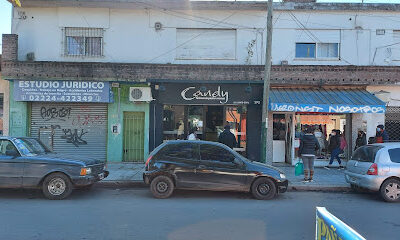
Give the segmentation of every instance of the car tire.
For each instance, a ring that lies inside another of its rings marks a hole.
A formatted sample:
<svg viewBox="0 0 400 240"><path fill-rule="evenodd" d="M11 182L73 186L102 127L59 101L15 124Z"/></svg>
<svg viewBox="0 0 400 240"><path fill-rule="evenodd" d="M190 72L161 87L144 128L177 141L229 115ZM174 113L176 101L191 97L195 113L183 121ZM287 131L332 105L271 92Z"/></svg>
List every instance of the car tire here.
<svg viewBox="0 0 400 240"><path fill-rule="evenodd" d="M157 198L162 199L167 198L171 196L174 190L174 184L171 178L167 176L163 175L161 175L156 177L151 181L150 185L150 189L154 197Z"/></svg>
<svg viewBox="0 0 400 240"><path fill-rule="evenodd" d="M44 179L42 186L42 190L44 195L47 199L54 200L60 200L64 199L70 195L73 187L69 177L62 173L52 173Z"/></svg>
<svg viewBox="0 0 400 240"><path fill-rule="evenodd" d="M262 200L269 200L275 197L277 193L277 189L275 184L272 179L267 178L264 177L256 179L252 185L251 190L252 195L257 199Z"/></svg>
<svg viewBox="0 0 400 240"><path fill-rule="evenodd" d="M400 181L397 179L392 178L392 179L385 180L380 189L380 194L383 199L387 202L395 202L400 201Z"/></svg>

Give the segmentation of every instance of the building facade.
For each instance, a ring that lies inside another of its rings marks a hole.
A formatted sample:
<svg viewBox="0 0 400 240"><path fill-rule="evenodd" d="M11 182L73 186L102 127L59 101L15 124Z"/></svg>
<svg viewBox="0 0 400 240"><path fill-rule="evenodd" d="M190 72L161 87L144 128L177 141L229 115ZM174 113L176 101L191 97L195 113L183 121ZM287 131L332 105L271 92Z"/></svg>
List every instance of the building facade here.
<svg viewBox="0 0 400 240"><path fill-rule="evenodd" d="M130 161L143 162L150 151L165 140L186 138L190 131L195 131L200 139L215 141L224 126L229 124L238 140L237 151L254 160L259 160L260 150L261 110L263 65L265 60L266 2L180 1L157 1L112 3L98 0L95 7L88 1L45 1L25 1L22 8L13 8L12 35L3 35L3 78L9 81L10 103L10 135L29 135L39 137L56 151L86 154L96 151L96 156L111 162ZM308 126L318 129L326 141L331 130L338 129L345 133L348 143L347 155L351 154L358 130L365 130L368 137L374 136L376 124L386 124L391 129L398 127L398 106L396 102L399 91L400 30L396 20L400 6L395 4L348 4L302 3L288 1L274 4L271 89L268 140L269 162L295 163L301 129ZM72 86L60 93L60 86ZM55 99L50 94L55 83Z"/></svg>

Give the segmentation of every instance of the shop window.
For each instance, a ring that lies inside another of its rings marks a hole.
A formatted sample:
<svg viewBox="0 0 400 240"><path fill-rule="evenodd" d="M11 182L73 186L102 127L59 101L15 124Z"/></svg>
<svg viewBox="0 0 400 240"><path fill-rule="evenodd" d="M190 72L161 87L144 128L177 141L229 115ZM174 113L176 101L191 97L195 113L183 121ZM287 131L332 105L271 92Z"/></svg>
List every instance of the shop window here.
<svg viewBox="0 0 400 240"><path fill-rule="evenodd" d="M75 28L66 27L64 30L64 35L65 39L64 46L64 54L67 56L87 56L94 57L103 56L103 29L99 28Z"/></svg>
<svg viewBox="0 0 400 240"><path fill-rule="evenodd" d="M235 158L233 154L226 150L218 146L205 144L200 145L200 154L201 160L215 161L226 162L233 162L234 158Z"/></svg>
<svg viewBox="0 0 400 240"><path fill-rule="evenodd" d="M163 116L163 130L164 140L168 140L185 139L185 135L188 133L185 133L186 128L185 119L185 108L184 106L180 106L164 105Z"/></svg>

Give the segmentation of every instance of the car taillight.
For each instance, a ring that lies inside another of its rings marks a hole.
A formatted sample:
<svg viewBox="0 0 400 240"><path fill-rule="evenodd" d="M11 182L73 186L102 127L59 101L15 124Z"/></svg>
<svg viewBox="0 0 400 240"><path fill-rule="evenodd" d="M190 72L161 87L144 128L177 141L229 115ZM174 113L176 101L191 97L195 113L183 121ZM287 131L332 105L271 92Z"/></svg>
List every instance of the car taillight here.
<svg viewBox="0 0 400 240"><path fill-rule="evenodd" d="M378 175L378 171L377 164L375 163L373 163L369 169L368 168L367 175Z"/></svg>
<svg viewBox="0 0 400 240"><path fill-rule="evenodd" d="M151 154L146 161L145 166L145 167L149 167L148 166L153 156Z"/></svg>

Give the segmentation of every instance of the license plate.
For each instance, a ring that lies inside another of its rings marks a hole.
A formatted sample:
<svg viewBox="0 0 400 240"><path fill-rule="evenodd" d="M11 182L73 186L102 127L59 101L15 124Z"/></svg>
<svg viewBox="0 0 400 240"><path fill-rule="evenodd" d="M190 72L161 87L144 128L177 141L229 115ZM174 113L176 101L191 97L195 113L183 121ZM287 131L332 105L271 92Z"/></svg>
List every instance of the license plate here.
<svg viewBox="0 0 400 240"><path fill-rule="evenodd" d="M104 173L100 173L99 175L98 173L98 176L100 180L104 179Z"/></svg>

